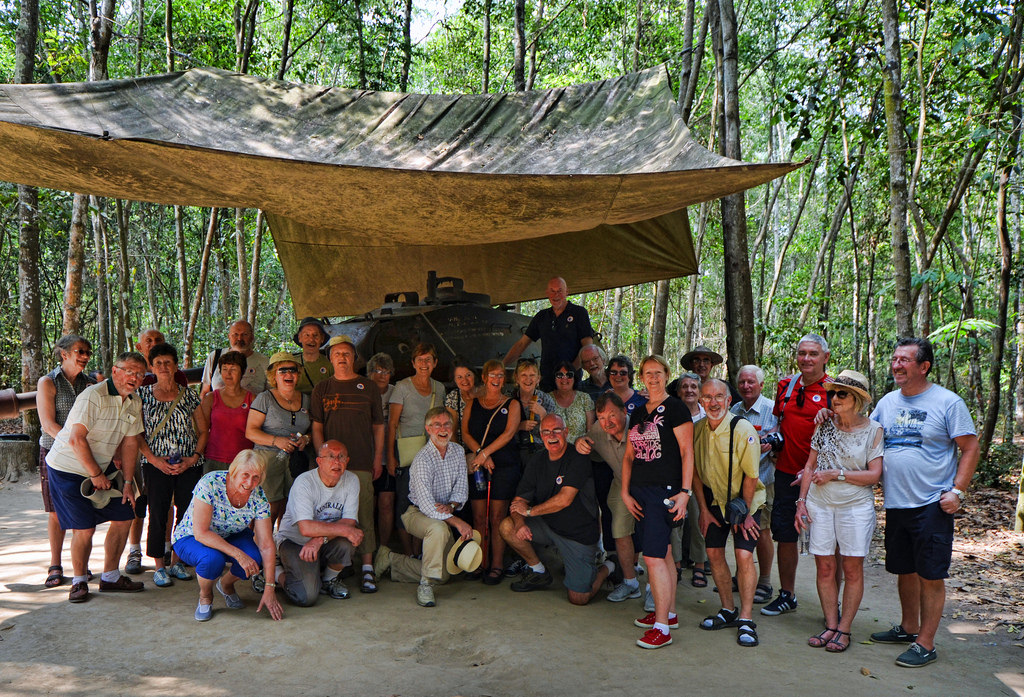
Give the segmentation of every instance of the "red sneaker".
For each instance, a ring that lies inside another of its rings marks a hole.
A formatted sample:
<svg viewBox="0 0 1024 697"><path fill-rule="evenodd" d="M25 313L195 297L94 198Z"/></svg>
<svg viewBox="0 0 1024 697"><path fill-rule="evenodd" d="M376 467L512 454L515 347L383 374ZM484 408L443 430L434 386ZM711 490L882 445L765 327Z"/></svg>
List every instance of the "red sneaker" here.
<svg viewBox="0 0 1024 697"><path fill-rule="evenodd" d="M657 629L651 628L636 642L639 647L650 649L656 649L671 644L673 641L670 634L664 633Z"/></svg>
<svg viewBox="0 0 1024 697"><path fill-rule="evenodd" d="M634 620L634 625L641 628L650 629L654 627L656 621L654 612L652 612L639 619ZM679 626L677 616L676 614L669 614L667 623L670 629L678 629Z"/></svg>

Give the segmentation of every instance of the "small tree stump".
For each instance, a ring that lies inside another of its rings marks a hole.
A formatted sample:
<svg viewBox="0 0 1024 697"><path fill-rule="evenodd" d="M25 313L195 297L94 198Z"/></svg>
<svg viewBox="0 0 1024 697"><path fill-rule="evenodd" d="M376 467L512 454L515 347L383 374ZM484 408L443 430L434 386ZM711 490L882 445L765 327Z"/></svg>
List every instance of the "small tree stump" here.
<svg viewBox="0 0 1024 697"><path fill-rule="evenodd" d="M27 439L23 440L14 439L10 437L0 439L0 480L17 483L23 474L27 474L36 470L37 450L36 452L37 443Z"/></svg>

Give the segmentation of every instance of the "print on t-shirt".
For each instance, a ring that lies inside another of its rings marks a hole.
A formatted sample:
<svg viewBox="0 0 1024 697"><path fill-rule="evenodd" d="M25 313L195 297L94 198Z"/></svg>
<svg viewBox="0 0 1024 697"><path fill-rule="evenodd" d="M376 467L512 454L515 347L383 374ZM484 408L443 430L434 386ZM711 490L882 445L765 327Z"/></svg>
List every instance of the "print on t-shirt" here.
<svg viewBox="0 0 1024 697"><path fill-rule="evenodd" d="M928 416L928 411L915 409L899 408L891 425L885 429L885 447L922 447L923 440L922 431Z"/></svg>
<svg viewBox="0 0 1024 697"><path fill-rule="evenodd" d="M658 414L645 423L641 432L639 426L635 426L630 435L630 440L634 448L635 458L646 462L660 459L662 455L661 448L661 440L658 428L664 423L664 415Z"/></svg>

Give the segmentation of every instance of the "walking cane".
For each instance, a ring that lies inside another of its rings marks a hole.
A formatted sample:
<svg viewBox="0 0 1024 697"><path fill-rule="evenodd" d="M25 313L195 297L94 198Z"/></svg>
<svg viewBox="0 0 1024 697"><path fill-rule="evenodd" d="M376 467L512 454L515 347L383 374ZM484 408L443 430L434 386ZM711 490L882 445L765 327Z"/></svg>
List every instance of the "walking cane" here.
<svg viewBox="0 0 1024 697"><path fill-rule="evenodd" d="M487 480L487 487L485 515L484 537L485 549L485 554L489 554L491 546L489 535L489 527L490 523L489 514L491 498L491 473L486 471L485 476Z"/></svg>

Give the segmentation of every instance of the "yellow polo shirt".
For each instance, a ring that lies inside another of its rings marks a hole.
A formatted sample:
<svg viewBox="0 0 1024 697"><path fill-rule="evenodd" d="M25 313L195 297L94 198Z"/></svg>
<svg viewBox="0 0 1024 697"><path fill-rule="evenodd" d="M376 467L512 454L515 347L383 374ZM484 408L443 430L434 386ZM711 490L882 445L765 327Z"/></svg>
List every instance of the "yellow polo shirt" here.
<svg viewBox="0 0 1024 697"><path fill-rule="evenodd" d="M735 417L728 412L716 429L711 429L708 418L703 419L695 426L694 441L695 466L703 484L711 489L713 494L713 504L718 506L723 514L727 502L730 440L730 420ZM759 479L760 441L755 428L746 419L738 419L732 438L733 458L733 470L731 492L733 498L741 495L744 475L757 480L755 492L750 508L751 515L764 505L766 498L765 487Z"/></svg>

